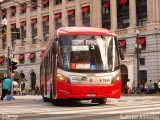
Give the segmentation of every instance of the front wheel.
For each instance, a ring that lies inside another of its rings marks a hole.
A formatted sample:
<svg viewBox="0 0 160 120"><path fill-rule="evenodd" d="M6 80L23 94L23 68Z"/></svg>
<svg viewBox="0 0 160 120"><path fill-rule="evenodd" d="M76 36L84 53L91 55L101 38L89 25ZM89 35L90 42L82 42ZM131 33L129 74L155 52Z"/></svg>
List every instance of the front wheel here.
<svg viewBox="0 0 160 120"><path fill-rule="evenodd" d="M106 104L107 100L106 98L98 98L96 99L92 99L92 103L97 103L101 105Z"/></svg>
<svg viewBox="0 0 160 120"><path fill-rule="evenodd" d="M41 86L41 92L42 98L44 102L49 102L49 98L44 97L44 91Z"/></svg>

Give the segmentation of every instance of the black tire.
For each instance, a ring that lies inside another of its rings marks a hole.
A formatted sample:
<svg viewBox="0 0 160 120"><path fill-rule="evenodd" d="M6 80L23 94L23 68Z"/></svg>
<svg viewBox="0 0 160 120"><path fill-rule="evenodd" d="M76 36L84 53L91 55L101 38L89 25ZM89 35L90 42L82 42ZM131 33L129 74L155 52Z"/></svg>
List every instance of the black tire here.
<svg viewBox="0 0 160 120"><path fill-rule="evenodd" d="M49 98L44 97L44 91L45 90L41 89L41 93L43 101L45 102L49 102Z"/></svg>
<svg viewBox="0 0 160 120"><path fill-rule="evenodd" d="M106 104L107 100L106 98L101 98L103 99L98 99L98 104L102 105Z"/></svg>
<svg viewBox="0 0 160 120"><path fill-rule="evenodd" d="M97 103L101 105L106 104L107 100L106 98L98 98L96 99L92 99L92 103Z"/></svg>

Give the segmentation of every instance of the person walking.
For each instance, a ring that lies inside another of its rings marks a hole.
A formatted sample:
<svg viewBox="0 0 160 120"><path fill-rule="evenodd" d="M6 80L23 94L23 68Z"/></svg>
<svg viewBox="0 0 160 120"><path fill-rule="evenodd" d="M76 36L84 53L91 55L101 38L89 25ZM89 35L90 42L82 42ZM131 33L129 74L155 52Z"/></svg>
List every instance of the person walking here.
<svg viewBox="0 0 160 120"><path fill-rule="evenodd" d="M132 84L130 80L128 78L127 84L128 94L132 94Z"/></svg>
<svg viewBox="0 0 160 120"><path fill-rule="evenodd" d="M160 81L159 79L158 86L158 90L160 94Z"/></svg>
<svg viewBox="0 0 160 120"><path fill-rule="evenodd" d="M2 101L7 94L11 88L11 80L8 75L7 78L4 79L2 85L2 92L1 99Z"/></svg>
<svg viewBox="0 0 160 120"><path fill-rule="evenodd" d="M153 85L152 81L151 79L148 86L149 88L149 93L152 94L154 93L154 83Z"/></svg>
<svg viewBox="0 0 160 120"><path fill-rule="evenodd" d="M144 90L145 94L149 94L149 87L148 82L145 82L144 86Z"/></svg>
<svg viewBox="0 0 160 120"><path fill-rule="evenodd" d="M38 94L39 96L39 88L37 84L37 82L34 87L35 89L35 95Z"/></svg>

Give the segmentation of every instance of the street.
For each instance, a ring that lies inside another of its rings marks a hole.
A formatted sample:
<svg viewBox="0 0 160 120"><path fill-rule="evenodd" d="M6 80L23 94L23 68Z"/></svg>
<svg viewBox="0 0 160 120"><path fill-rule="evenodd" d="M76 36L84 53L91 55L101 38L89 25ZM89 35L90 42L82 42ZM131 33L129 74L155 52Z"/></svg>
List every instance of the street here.
<svg viewBox="0 0 160 120"><path fill-rule="evenodd" d="M123 96L119 99L108 99L106 104L104 105L91 104L90 101L82 101L79 103L69 103L62 105L58 106L54 106L53 104L48 102L48 103L43 102L41 96L35 96L27 95L25 96L14 96L16 100L8 101L0 101L0 111L1 115L0 117L2 120L6 120L5 118L8 117L13 118L11 119L6 119L8 120L12 120L14 118L14 120L18 119L19 120L72 120L112 120L110 119L115 120L126 119L126 115L134 115L133 118L136 115L140 115L147 114L146 118L149 117L149 119L155 119L160 120L160 116L155 116L159 114L160 114L160 97L159 95L155 96Z"/></svg>

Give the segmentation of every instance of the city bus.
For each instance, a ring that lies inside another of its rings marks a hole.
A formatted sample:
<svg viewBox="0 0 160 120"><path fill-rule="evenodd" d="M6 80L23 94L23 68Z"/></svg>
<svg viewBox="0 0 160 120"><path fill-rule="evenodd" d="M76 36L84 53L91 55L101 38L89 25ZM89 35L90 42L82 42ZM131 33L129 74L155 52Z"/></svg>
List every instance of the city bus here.
<svg viewBox="0 0 160 120"><path fill-rule="evenodd" d="M103 28L85 27L64 27L57 29L55 34L54 34L52 39L49 43L44 53L40 66L40 86L42 97L44 102L51 101L55 103L62 100L91 100L91 102L99 104L105 104L108 97L109 98L120 98L121 90L121 84L120 63L120 59L117 39L116 35L108 30Z"/></svg>

